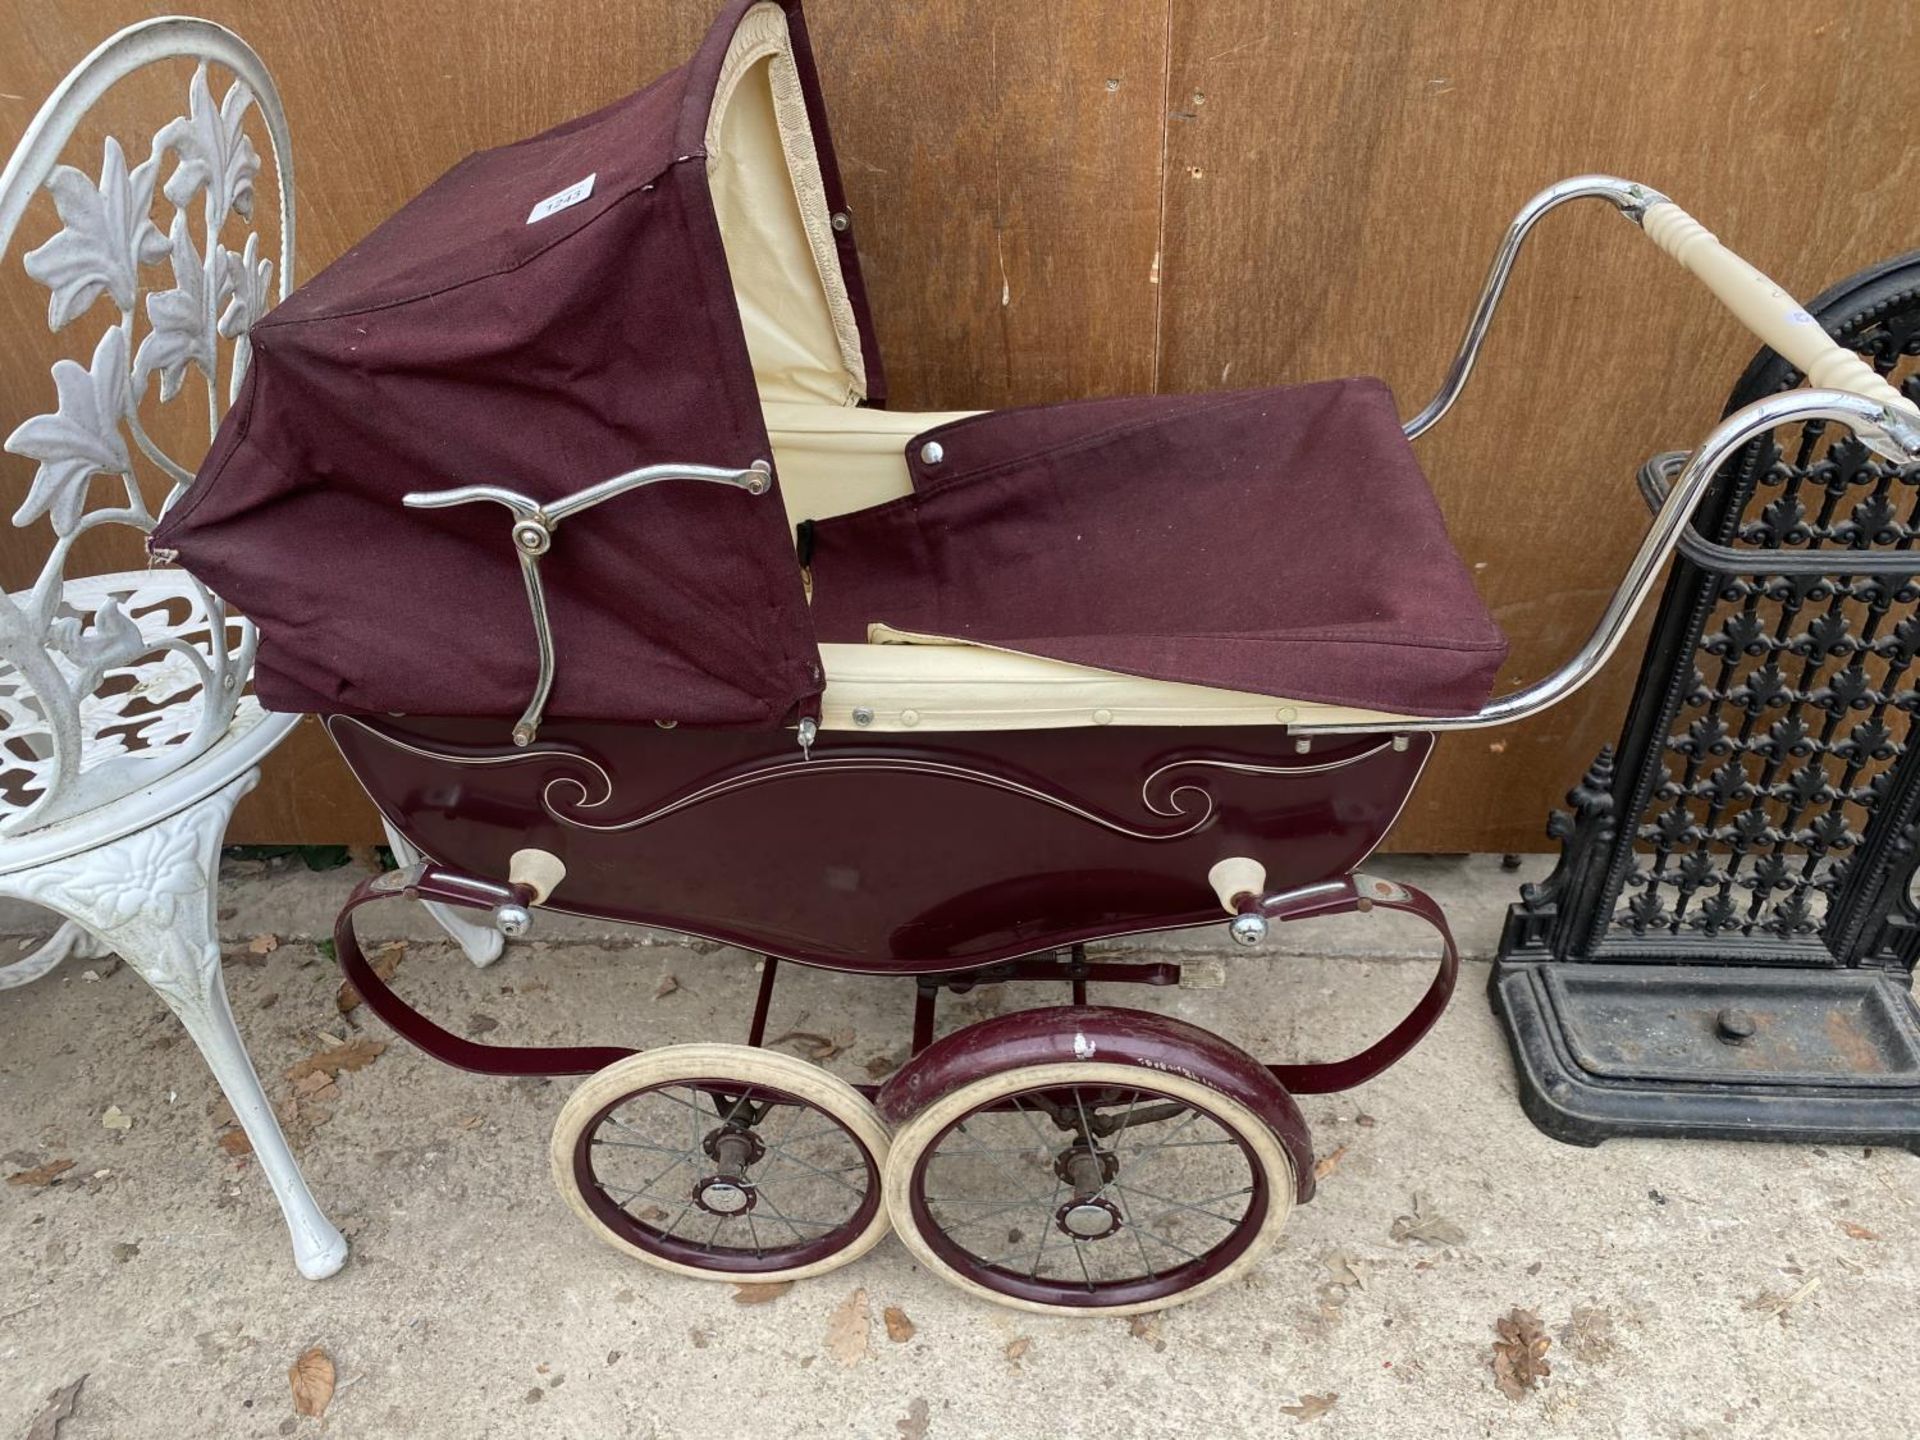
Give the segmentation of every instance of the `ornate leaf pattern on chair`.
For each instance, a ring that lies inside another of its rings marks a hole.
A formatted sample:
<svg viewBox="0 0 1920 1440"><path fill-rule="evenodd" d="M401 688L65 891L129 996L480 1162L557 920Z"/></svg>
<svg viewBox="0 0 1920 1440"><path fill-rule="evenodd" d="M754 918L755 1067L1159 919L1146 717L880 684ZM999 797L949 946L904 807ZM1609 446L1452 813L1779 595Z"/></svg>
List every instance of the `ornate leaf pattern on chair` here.
<svg viewBox="0 0 1920 1440"><path fill-rule="evenodd" d="M195 244L184 212L176 212L169 235L170 257L175 287L147 295L146 308L151 327L134 360L133 393L142 395L152 374L160 375L160 397L163 402L173 400L183 384L188 364L194 366L211 379L216 367L213 343L214 329L209 320L214 306L208 298L206 269L217 268L221 290L229 273L222 261L209 268Z"/></svg>
<svg viewBox="0 0 1920 1440"><path fill-rule="evenodd" d="M63 570L75 541L99 525L116 524L147 532L193 480L193 468L165 452L142 425L143 400L167 404L204 383L209 441L251 360L247 332L273 302L275 269L252 222L262 157L247 133L248 118L265 114L249 84L235 78L217 101L204 60L187 85L186 112L157 129L144 162L130 168L119 140L104 141L98 181L67 163L40 170L59 228L22 258L28 274L49 290L48 325L58 333L90 314L104 295L118 313L95 342L89 365L65 358L52 367L55 407L14 428L3 448L37 464L13 523L49 520L55 543L32 590L0 597L0 835L20 833L109 803L185 765L218 741L235 718L255 652L253 630L183 571L69 581ZM158 507L141 481L154 473L169 487ZM111 497L91 483L102 475L119 479ZM148 270L164 260L172 271L170 287Z"/></svg>
<svg viewBox="0 0 1920 1440"><path fill-rule="evenodd" d="M123 312L133 307L140 265L155 262L166 254L167 244L151 216L159 152L129 172L120 142L110 136L105 142L100 180L97 184L72 166L57 166L47 184L63 226L55 236L23 258L28 275L50 289L48 324L59 331L88 309L104 291Z"/></svg>
<svg viewBox="0 0 1920 1440"><path fill-rule="evenodd" d="M89 369L67 358L56 362L52 372L58 403L55 413L39 415L20 425L5 441L5 450L40 462L26 498L12 518L15 526L25 526L44 514L49 515L56 535L67 536L77 531L87 501L89 480L96 474L131 475L133 464L120 428L130 402L125 332L117 326L106 331L96 348Z"/></svg>
<svg viewBox="0 0 1920 1440"><path fill-rule="evenodd" d="M244 84L234 83L218 106L213 102L205 65L199 66L189 88L189 115L169 122L155 137L155 148L172 149L180 161L163 188L166 198L183 209L195 195L206 189L210 216L217 225L232 210L246 220L252 217L254 184L261 160L243 127L254 97Z"/></svg>

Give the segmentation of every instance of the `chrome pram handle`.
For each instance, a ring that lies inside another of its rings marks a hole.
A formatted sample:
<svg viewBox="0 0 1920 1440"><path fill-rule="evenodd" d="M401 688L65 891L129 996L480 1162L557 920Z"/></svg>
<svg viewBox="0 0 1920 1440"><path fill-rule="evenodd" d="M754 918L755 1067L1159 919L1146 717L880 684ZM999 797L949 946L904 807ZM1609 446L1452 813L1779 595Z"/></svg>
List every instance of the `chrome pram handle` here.
<svg viewBox="0 0 1920 1440"><path fill-rule="evenodd" d="M1396 721L1395 729L1430 731L1475 729L1510 723L1550 708L1586 685L1617 650L1721 467L1750 441L1780 426L1812 420L1836 420L1848 426L1863 444L1897 465L1920 462L1920 411L1855 354L1838 345L1792 296L1726 247L1675 203L1654 188L1608 175L1584 175L1562 181L1531 198L1511 223L1481 292L1460 346L1435 397L1401 427L1410 440L1425 432L1449 410L1470 376L1521 246L1539 219L1563 204L1582 199L1603 199L1643 229L1656 245L1693 274L1754 333L1802 373L1814 387L1765 397L1726 417L1683 462L1625 575L1578 653L1547 676L1466 715ZM1297 735L1375 732L1383 727L1376 722L1300 724L1289 727Z"/></svg>
<svg viewBox="0 0 1920 1440"><path fill-rule="evenodd" d="M538 656L538 671L534 693L512 731L513 744L523 747L535 740L555 674L555 652L539 564L552 545L553 533L561 521L635 489L669 480L693 480L734 486L754 495L765 494L771 485L771 465L760 459L743 471L689 464L661 464L642 467L608 478L560 500L543 503L498 485L478 484L440 491L407 493L402 500L408 508L429 509L447 508L478 502L491 502L507 508L513 517L510 535L519 563L533 619Z"/></svg>

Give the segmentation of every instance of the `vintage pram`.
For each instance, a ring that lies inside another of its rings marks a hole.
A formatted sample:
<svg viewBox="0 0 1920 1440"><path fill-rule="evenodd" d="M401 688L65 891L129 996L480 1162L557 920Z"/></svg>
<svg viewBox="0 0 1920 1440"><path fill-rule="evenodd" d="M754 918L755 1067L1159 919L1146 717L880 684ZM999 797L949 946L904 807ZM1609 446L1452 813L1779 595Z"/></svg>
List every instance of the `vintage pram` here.
<svg viewBox="0 0 1920 1440"><path fill-rule="evenodd" d="M361 883L338 920L337 957L374 1012L433 1056L485 1074L586 1075L554 1128L553 1177L586 1224L615 1247L680 1274L739 1280L805 1277L854 1260L892 1227L931 1270L992 1300L1057 1313L1132 1313L1191 1298L1244 1274L1315 1185L1310 1135L1293 1096L1351 1088L1398 1060L1436 1021L1455 983L1456 951L1439 908L1419 892L1360 872L1409 797L1439 732L1496 725L1540 711L1583 685L1614 651L1715 471L1753 436L1798 419L1836 420L1894 460L1915 454L1920 413L1657 191L1601 175L1556 184L1519 212L1439 395L1404 426L1377 381L933 415L890 412L800 4L734 0L689 65L590 117L459 165L255 327L247 385L194 487L153 537L260 626L257 691L270 708L317 712L383 815L428 859ZM1443 416L1467 380L1519 246L1545 213L1578 198L1600 198L1640 225L1813 382L1729 416L1693 453L1649 462L1655 522L1585 647L1552 676L1489 701L1506 645L1475 593L1407 443ZM482 911L517 937L537 906L708 937L766 956L747 1045L512 1047L457 1037L416 1012L370 969L354 930L359 909L398 897ZM1090 984L1175 984L1182 966L1087 959L1091 941L1222 922L1246 946L1279 921L1369 909L1406 911L1438 931L1444 957L1420 1004L1376 1044L1339 1062L1267 1065L1192 1023L1088 1001ZM913 1056L882 1085L854 1085L763 1042L776 974L783 963L914 978ZM934 1039L938 995L1011 978L1059 980L1071 1003L1001 1015Z"/></svg>

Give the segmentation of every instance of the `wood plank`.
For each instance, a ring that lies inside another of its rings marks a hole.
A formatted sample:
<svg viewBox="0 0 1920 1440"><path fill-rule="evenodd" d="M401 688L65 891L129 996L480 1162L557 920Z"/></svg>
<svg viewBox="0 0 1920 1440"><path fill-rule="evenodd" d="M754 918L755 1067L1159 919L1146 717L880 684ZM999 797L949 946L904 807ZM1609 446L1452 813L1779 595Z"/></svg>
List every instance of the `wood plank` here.
<svg viewBox="0 0 1920 1440"><path fill-rule="evenodd" d="M1174 0L1160 387L1173 391L1372 373L1387 379L1410 414L1437 387L1506 222L1530 193L1561 177L1594 170L1621 174L1660 187L1786 287L1807 296L1849 271L1916 244L1900 87L1860 81L1860 57L1920 44L1920 15L1908 8L1784 0L1745 32L1731 22L1751 12L1638 0L1464 0L1444 6L1341 0ZM1529 246L1467 397L1418 447L1459 545L1514 646L1502 689L1538 679L1578 647L1617 582L1647 520L1632 483L1637 464L1654 450L1691 447L1710 425L1756 343L1628 224L1598 204L1553 216ZM1419 851L1546 849L1542 818L1619 726L1639 657L1636 637L1587 691L1525 725L1447 738L1391 843ZM1249 573L1284 585L1286 556L1249 557Z"/></svg>
<svg viewBox="0 0 1920 1440"><path fill-rule="evenodd" d="M1079 0L1040 6L1021 0L948 0L912 5L864 0L809 6L844 177L855 213L895 408L987 408L1147 390L1152 385L1156 296L1146 283L1153 264L1159 217L1165 17L1162 7Z"/></svg>

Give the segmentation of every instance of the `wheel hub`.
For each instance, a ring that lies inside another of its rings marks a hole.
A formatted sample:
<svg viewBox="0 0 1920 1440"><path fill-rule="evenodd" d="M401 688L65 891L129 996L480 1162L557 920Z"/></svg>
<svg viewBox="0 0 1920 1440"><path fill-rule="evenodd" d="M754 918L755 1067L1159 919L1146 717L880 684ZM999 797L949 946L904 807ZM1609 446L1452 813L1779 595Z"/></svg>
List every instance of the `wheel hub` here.
<svg viewBox="0 0 1920 1440"><path fill-rule="evenodd" d="M723 1173L735 1173L760 1161L765 1156L765 1145L752 1130L734 1126L721 1126L703 1136L702 1147L704 1153L719 1164Z"/></svg>
<svg viewBox="0 0 1920 1440"><path fill-rule="evenodd" d="M1056 1222L1061 1230L1077 1242L1104 1239L1118 1232L1123 1222L1117 1207L1103 1197L1066 1202L1056 1213Z"/></svg>
<svg viewBox="0 0 1920 1440"><path fill-rule="evenodd" d="M693 1202L702 1210L720 1217L734 1217L751 1211L757 1202L757 1190L745 1171L765 1155L765 1145L751 1130L723 1125L703 1138L702 1147L706 1154L718 1163L719 1171L697 1182L693 1191Z"/></svg>
<svg viewBox="0 0 1920 1440"><path fill-rule="evenodd" d="M1064 1151L1055 1163L1056 1174L1073 1189L1074 1197L1055 1211L1055 1224L1071 1238L1080 1241L1103 1239L1118 1232L1123 1222L1118 1208L1101 1193L1119 1172L1118 1157L1110 1151L1098 1150L1083 1140Z"/></svg>
<svg viewBox="0 0 1920 1440"><path fill-rule="evenodd" d="M693 1199L701 1209L720 1217L734 1217L752 1210L757 1202L757 1193L751 1181L741 1178L717 1175L705 1178L696 1186Z"/></svg>

